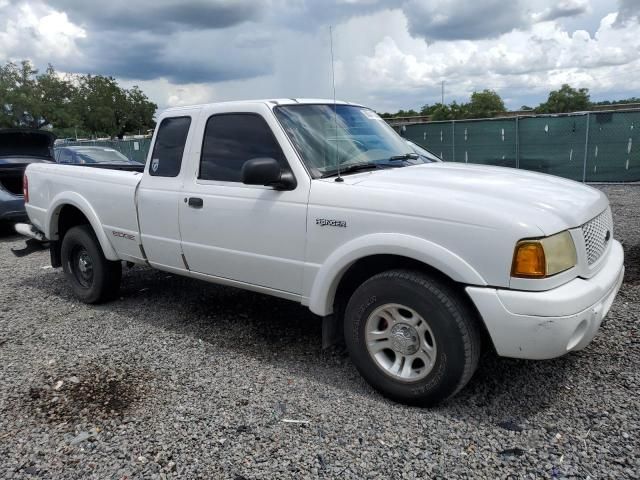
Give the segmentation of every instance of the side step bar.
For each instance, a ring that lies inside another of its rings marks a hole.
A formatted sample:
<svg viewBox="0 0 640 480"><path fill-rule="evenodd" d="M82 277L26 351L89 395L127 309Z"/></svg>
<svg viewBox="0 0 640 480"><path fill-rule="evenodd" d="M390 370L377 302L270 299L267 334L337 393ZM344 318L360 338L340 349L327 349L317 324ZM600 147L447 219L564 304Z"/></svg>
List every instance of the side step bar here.
<svg viewBox="0 0 640 480"><path fill-rule="evenodd" d="M42 232L36 229L33 225L24 223L16 223L14 229L19 234L28 237L25 247L21 249L11 249L12 253L17 257L23 257L37 251L43 250L49 248L49 243Z"/></svg>
<svg viewBox="0 0 640 480"><path fill-rule="evenodd" d="M21 223L17 223L14 228L17 233L24 236L34 239L41 242L45 242L47 241L44 235L44 233L38 230L31 224Z"/></svg>

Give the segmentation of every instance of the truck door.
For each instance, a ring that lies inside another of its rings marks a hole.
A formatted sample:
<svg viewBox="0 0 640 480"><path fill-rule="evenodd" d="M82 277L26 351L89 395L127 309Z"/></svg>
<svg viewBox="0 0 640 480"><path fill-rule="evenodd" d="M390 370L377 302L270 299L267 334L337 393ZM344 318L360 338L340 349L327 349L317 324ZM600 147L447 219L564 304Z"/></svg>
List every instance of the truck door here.
<svg viewBox="0 0 640 480"><path fill-rule="evenodd" d="M144 175L137 193L137 205L142 244L149 263L154 267L166 270L182 271L186 270L182 255L179 222L179 210L182 200L182 180L184 169L183 157L187 157L188 138L192 123L192 117L188 115L168 117L162 119L154 140L152 152L147 162Z"/></svg>
<svg viewBox="0 0 640 480"><path fill-rule="evenodd" d="M222 105L202 112L197 138L203 138L199 154L192 154L194 169L191 180L186 181L180 217L184 254L191 271L216 277L269 288L297 295L301 293L306 233L306 215L310 180L276 121L266 105L247 106L245 112L224 111L229 108ZM280 164L281 168L292 172L298 181L294 190L278 191L266 186L244 185L241 180L241 168L247 160L261 157L275 158Z"/></svg>

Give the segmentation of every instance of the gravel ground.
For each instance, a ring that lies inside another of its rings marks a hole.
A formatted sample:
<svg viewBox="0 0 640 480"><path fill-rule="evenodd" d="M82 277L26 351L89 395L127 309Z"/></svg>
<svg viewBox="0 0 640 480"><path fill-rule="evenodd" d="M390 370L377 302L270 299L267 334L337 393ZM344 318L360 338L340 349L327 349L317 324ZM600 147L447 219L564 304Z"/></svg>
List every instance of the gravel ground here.
<svg viewBox="0 0 640 480"><path fill-rule="evenodd" d="M320 321L299 305L257 294L211 285L143 268L133 268L125 274L120 300L101 306L86 306L73 299L60 270L50 269L45 251L17 260L8 250L23 243L6 232L0 241L0 478L217 478L246 479L297 478L640 478L640 403L638 397L640 362L638 322L640 315L640 187L603 186L612 201L618 237L623 240L627 255L626 280L601 332L586 350L554 360L536 362L501 359L487 353L471 383L447 405L432 409L411 408L385 400L365 384L343 352L320 350Z"/></svg>

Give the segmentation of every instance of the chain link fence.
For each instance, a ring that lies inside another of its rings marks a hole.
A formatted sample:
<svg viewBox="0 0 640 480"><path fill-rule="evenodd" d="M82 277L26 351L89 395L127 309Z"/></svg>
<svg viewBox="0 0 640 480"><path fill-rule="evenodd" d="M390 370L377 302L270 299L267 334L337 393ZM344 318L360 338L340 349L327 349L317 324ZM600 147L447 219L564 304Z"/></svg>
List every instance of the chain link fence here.
<svg viewBox="0 0 640 480"><path fill-rule="evenodd" d="M447 161L485 164L519 168L556 175L584 182L636 182L640 180L640 110L591 112L571 114L527 116L507 118L434 122L406 125L402 130L404 137L430 149Z"/></svg>
<svg viewBox="0 0 640 480"><path fill-rule="evenodd" d="M150 149L151 138L141 138L139 139L117 140L90 140L68 141L56 144L59 146L73 146L77 145L86 146L97 146L111 148L117 150L131 160L145 164L149 147Z"/></svg>

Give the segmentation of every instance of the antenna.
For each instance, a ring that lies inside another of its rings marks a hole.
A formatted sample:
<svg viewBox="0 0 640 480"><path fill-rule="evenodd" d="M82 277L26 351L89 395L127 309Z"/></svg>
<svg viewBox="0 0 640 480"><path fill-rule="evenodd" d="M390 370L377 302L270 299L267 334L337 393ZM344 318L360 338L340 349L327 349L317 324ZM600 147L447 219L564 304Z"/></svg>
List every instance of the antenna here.
<svg viewBox="0 0 640 480"><path fill-rule="evenodd" d="M341 176L340 167L339 151L338 130L337 114L336 95L335 80L334 61L333 44L332 29L332 25L329 26L330 36L331 66L332 76L333 98L334 122L335 131L336 151L337 177L335 181L338 182L342 182L344 181Z"/></svg>

